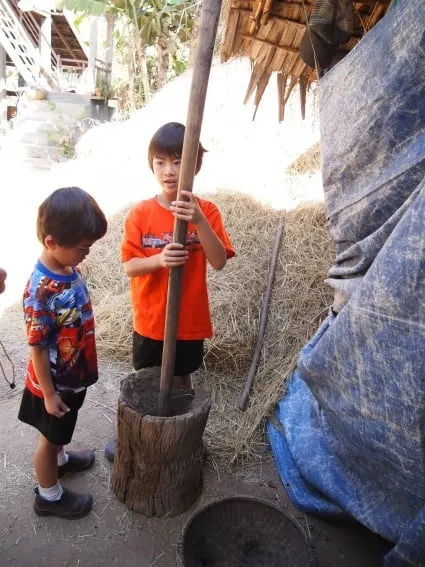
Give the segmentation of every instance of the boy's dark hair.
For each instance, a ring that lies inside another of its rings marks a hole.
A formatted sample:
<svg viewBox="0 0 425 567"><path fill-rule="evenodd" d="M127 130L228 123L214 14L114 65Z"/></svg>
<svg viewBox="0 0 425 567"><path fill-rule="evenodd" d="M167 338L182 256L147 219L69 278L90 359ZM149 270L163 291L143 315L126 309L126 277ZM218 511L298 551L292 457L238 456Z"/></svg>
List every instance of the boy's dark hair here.
<svg viewBox="0 0 425 567"><path fill-rule="evenodd" d="M182 123L172 122L164 125L156 131L150 142L148 150L148 160L150 168L153 172L153 161L155 157L162 156L169 156L178 158L182 157L183 143L185 131L185 127ZM203 155L207 150L199 142L199 146L195 171L196 175L200 170L202 165Z"/></svg>
<svg viewBox="0 0 425 567"><path fill-rule="evenodd" d="M55 190L39 207L37 221L37 237L43 245L46 236L51 235L57 242L59 246L70 247L77 245L83 239L95 241L103 237L107 229L107 221L104 214L95 200L88 193L77 187L68 187Z"/></svg>

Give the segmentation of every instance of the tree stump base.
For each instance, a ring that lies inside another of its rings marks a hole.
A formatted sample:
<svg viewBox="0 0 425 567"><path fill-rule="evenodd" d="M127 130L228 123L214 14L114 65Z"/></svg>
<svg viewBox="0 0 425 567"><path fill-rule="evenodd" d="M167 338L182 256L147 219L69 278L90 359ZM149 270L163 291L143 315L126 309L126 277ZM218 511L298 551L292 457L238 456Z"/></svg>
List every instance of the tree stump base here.
<svg viewBox="0 0 425 567"><path fill-rule="evenodd" d="M117 496L129 509L151 516L177 515L187 510L199 498L202 487L202 473L205 451L202 439L211 406L211 402L205 390L197 389L194 395L182 390L174 391L170 397L170 417L160 417L156 415L159 397L159 386L160 368L154 367L131 373L121 381L121 392L118 404L117 429L117 449L113 467L112 486Z"/></svg>

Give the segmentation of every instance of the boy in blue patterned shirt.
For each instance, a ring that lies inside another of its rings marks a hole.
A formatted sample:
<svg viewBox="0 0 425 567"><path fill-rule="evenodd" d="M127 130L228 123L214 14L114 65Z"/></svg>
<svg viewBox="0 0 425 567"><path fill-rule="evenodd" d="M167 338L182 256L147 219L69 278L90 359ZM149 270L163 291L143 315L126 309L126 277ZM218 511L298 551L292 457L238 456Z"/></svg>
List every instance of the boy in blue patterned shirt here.
<svg viewBox="0 0 425 567"><path fill-rule="evenodd" d="M68 472L84 471L93 465L94 455L93 451L65 452L64 447L71 441L79 410L83 403L87 388L98 380L94 319L87 287L76 267L89 253L91 245L106 234L107 224L105 216L93 198L81 189L70 186L53 192L41 205L38 210L37 231L43 250L24 292L24 310L30 356L19 414L20 420L38 429L40 436L34 459L35 470L38 483L34 505L35 512L41 516L53 515L71 519L83 517L91 511L93 498L90 494L79 494L61 486L57 478Z"/></svg>

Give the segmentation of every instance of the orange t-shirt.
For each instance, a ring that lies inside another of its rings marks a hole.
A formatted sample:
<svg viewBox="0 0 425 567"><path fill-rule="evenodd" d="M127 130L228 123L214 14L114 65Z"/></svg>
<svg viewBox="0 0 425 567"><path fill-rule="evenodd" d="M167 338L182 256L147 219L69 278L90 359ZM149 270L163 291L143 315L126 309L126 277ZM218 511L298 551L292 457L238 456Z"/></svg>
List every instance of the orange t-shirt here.
<svg viewBox="0 0 425 567"><path fill-rule="evenodd" d="M183 268L182 288L177 335L177 340L197 340L212 337L212 330L206 278L207 274L207 260L199 239L195 225L189 223L186 240L189 256ZM159 254L165 245L173 240L174 217L171 212L160 205L155 197L141 202L131 210L126 220L121 251L121 261L125 262L135 257L142 258ZM157 340L164 340L165 318L169 272L169 268L161 268L155 272L131 278L131 291L133 310L133 325L136 332L146 337ZM225 230L219 210L213 203L197 197L198 204L216 234L222 242L229 258L235 255L231 242Z"/></svg>

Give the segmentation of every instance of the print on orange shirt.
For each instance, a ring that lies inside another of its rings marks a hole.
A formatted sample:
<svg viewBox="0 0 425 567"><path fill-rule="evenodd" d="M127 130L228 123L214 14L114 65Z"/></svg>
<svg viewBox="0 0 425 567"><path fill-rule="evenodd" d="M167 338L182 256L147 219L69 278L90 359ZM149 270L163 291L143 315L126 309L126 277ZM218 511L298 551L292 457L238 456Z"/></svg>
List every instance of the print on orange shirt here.
<svg viewBox="0 0 425 567"><path fill-rule="evenodd" d="M169 232L162 232L160 237L152 233L149 233L142 235L142 248L162 248L173 241L173 231ZM191 230L187 232L186 241L187 245L198 243L196 244L200 244L200 241L196 231Z"/></svg>

